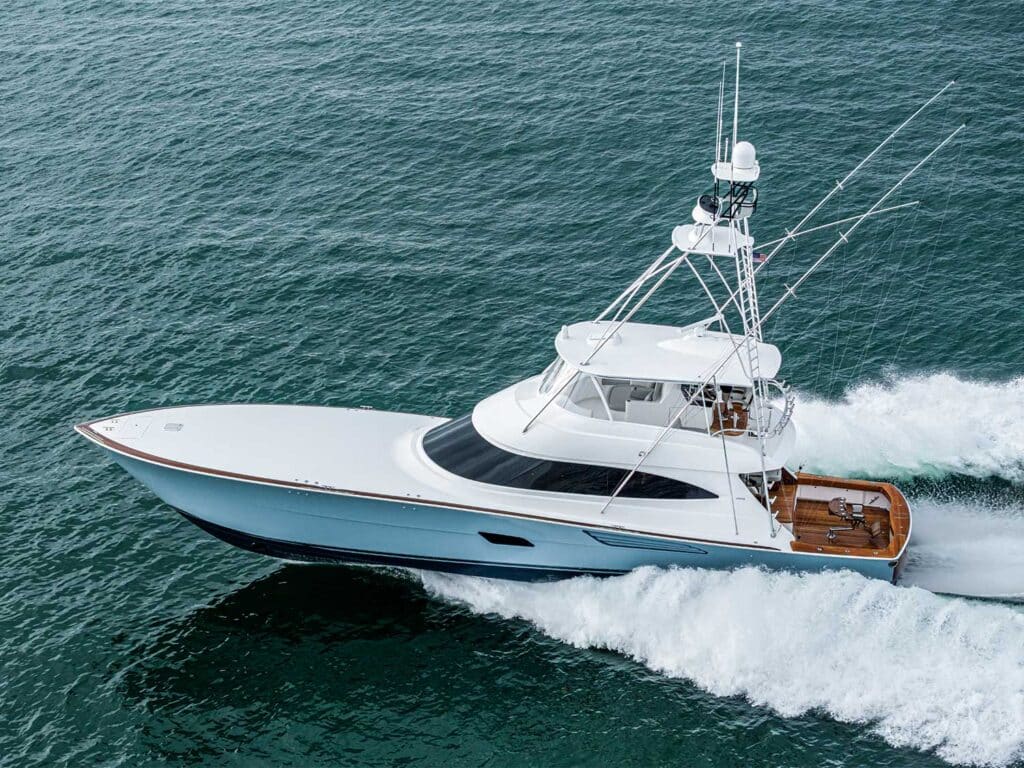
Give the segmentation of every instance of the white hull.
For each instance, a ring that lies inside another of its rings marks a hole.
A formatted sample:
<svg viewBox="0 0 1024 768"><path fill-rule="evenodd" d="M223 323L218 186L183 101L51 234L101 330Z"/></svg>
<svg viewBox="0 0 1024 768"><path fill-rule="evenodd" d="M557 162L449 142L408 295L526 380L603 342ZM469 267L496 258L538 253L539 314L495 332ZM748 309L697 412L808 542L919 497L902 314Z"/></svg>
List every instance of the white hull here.
<svg viewBox="0 0 1024 768"><path fill-rule="evenodd" d="M894 579L899 560L792 552L792 534L781 526L773 539L766 520L748 520L750 532L736 535L730 511L722 498L689 501L622 499L602 513L606 499L498 488L451 476L425 459L419 447L423 432L445 419L361 410L287 406L224 405L160 409L79 425L78 432L112 452L116 461L165 501L206 530L236 546L287 559L396 565L520 579L619 574L643 565L725 567L753 564L798 570L846 567L875 577Z"/></svg>

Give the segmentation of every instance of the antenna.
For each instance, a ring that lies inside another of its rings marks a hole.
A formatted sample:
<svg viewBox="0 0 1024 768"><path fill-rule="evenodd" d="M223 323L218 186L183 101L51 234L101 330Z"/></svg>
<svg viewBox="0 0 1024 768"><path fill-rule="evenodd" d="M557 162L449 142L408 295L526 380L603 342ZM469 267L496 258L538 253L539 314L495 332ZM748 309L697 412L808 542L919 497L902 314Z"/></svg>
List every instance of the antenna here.
<svg viewBox="0 0 1024 768"><path fill-rule="evenodd" d="M739 93L740 73L740 51L742 47L742 42L736 41L736 60L735 83L734 110L733 127L732 144L734 149L737 142L738 136Z"/></svg>
<svg viewBox="0 0 1024 768"><path fill-rule="evenodd" d="M721 148L723 121L724 93L724 89L726 70L726 64L723 60L718 102L716 148L715 159L716 163L722 161Z"/></svg>

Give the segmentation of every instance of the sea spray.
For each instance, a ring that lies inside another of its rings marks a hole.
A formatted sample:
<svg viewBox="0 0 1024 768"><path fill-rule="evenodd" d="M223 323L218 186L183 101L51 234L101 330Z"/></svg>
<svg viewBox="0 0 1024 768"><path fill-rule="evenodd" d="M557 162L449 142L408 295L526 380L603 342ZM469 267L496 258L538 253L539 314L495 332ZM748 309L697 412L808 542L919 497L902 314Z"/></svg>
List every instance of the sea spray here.
<svg viewBox="0 0 1024 768"><path fill-rule="evenodd" d="M806 471L904 478L961 474L976 477L997 477L1017 483L1024 482L1024 377L1000 383L965 380L947 373L891 379L878 383L862 383L851 387L838 402L800 395L794 419L798 429L796 452L789 463L803 466Z"/></svg>
<svg viewBox="0 0 1024 768"><path fill-rule="evenodd" d="M1024 377L1000 383L967 380L945 373L902 378L892 377L881 383L862 383L850 388L838 402L802 396L795 416L799 434L791 465L802 465L805 470L830 474L892 477L905 480L956 475L998 479L1016 484L1024 482ZM1024 504L963 494L946 498L913 497L914 529L904 581L934 591L962 595L1020 600L1024 597Z"/></svg>
<svg viewBox="0 0 1024 768"><path fill-rule="evenodd" d="M476 612L529 621L546 634L573 645L618 651L665 675L683 678L718 696L741 695L786 717L817 711L844 722L863 723L894 746L933 750L950 763L1003 766L1024 757L1024 613L1013 607L939 597L922 589L894 586L847 572L799 575L748 568L735 571L643 568L621 577L607 579L583 578L548 584L524 584L425 573L420 576L428 592L440 598L464 604Z"/></svg>

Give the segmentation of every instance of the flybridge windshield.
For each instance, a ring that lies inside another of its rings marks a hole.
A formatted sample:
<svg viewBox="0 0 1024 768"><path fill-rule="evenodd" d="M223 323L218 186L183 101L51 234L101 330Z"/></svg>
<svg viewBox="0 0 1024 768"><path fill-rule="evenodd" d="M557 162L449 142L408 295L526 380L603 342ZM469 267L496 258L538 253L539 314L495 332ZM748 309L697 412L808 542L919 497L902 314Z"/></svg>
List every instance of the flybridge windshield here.
<svg viewBox="0 0 1024 768"><path fill-rule="evenodd" d="M434 428L427 433L423 441L424 450L430 459L449 472L474 481L509 487L541 491L603 496L610 496L628 473L627 469L538 459L508 452L491 444L476 431L471 416L467 415ZM618 495L633 498L670 499L718 499L716 494L685 482L637 471Z"/></svg>
<svg viewBox="0 0 1024 768"><path fill-rule="evenodd" d="M542 381L539 387L540 394L545 394L549 392L554 384L555 380L558 379L565 367L564 362L561 358L556 358L545 370L542 376Z"/></svg>

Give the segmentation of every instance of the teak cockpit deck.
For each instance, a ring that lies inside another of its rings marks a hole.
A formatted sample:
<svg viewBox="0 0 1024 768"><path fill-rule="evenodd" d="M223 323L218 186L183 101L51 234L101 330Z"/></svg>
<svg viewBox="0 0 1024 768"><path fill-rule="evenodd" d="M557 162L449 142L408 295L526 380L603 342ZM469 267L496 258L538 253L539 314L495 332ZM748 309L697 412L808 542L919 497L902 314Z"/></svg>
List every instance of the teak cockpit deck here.
<svg viewBox="0 0 1024 768"><path fill-rule="evenodd" d="M899 554L910 533L910 513L908 504L900 491L890 483L821 476L803 473L793 475L786 472L773 489L772 509L778 521L790 528L795 536L791 545L792 551L888 558L894 558ZM842 499L849 503L863 506L863 520L852 526L829 510L829 501ZM878 523L874 536L871 529Z"/></svg>

